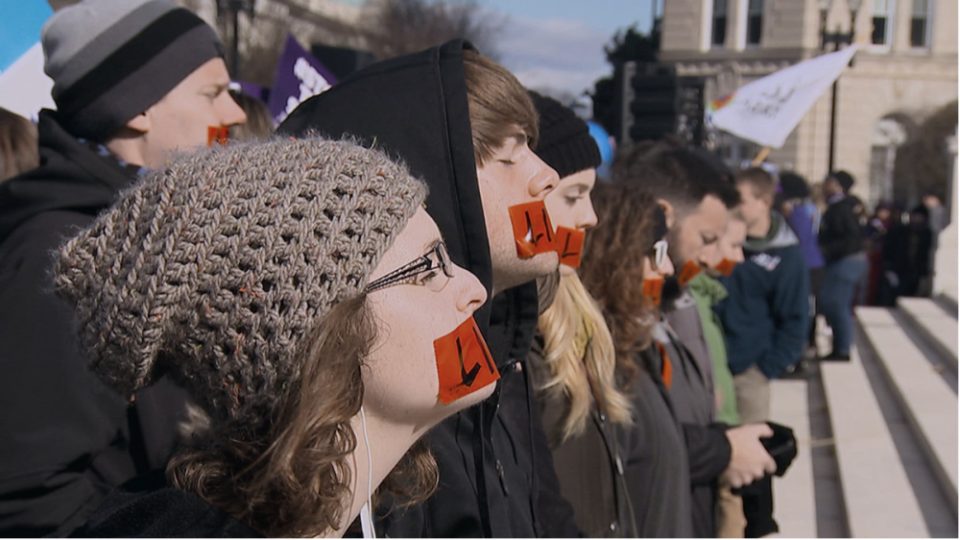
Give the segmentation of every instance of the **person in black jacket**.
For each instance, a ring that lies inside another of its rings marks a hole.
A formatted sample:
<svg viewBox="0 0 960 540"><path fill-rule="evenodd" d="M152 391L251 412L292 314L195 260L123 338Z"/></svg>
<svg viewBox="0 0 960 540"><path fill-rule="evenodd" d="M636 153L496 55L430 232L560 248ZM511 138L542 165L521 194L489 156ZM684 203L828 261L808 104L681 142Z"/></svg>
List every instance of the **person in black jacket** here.
<svg viewBox="0 0 960 540"><path fill-rule="evenodd" d="M46 71L54 81L53 96L58 111L41 110L38 127L40 167L0 185L0 349L4 352L0 368L0 536L65 535L80 524L109 490L139 473L164 464L173 450L185 405L183 393L165 381L143 394L133 403L112 394L88 371L73 336L71 305L52 296L50 278L51 255L64 238L87 225L145 169L162 167L171 153L207 144L208 128L241 123L246 119L227 92L229 77L215 31L190 12L167 0L89 1L59 11L46 23L42 36Z"/></svg>
<svg viewBox="0 0 960 540"><path fill-rule="evenodd" d="M819 245L826 262L824 281L819 292L818 300L821 310L833 332L833 351L822 359L842 361L849 360L853 333L852 304L857 284L868 267L858 213L863 209L860 201L848 193L854 183L853 177L845 171L837 171L830 174L822 185L829 206L822 216L818 237Z"/></svg>
<svg viewBox="0 0 960 540"><path fill-rule="evenodd" d="M502 377L492 398L443 422L427 437L441 469L438 492L424 504L379 515L378 529L391 537L535 537L543 533L538 510L542 504L563 509L554 513L566 520L565 535L578 535L569 505L562 499L525 363L536 328L538 309L535 278L556 271L559 258L555 250L521 259L517 247L530 244L512 233L509 207L541 201L557 185L558 175L532 152L538 134L537 115L526 91L508 71L477 53L469 43L454 41L435 48L375 64L344 79L337 86L302 103L277 130L296 137L314 131L333 137L354 136L399 157L431 187L427 208L446 239L452 259L478 276L493 299L479 311L477 317Z"/></svg>
<svg viewBox="0 0 960 540"><path fill-rule="evenodd" d="M929 223L929 209L921 203L910 211L908 224L896 224L888 234L884 246L882 266L884 273L883 278L887 283L889 305L895 305L897 296L917 296L922 280L931 275L930 260L930 253L934 245L932 232Z"/></svg>

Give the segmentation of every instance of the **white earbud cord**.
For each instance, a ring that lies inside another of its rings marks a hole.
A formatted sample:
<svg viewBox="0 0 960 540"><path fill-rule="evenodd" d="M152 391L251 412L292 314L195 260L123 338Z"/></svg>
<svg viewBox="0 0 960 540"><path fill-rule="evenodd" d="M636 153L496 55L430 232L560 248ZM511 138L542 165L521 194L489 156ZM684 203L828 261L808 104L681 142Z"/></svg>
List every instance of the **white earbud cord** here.
<svg viewBox="0 0 960 540"><path fill-rule="evenodd" d="M361 509L361 515L360 515L364 538L376 538L372 517L372 456L370 448L364 411L361 405L360 412L364 442L366 450L368 467L367 488L367 502Z"/></svg>

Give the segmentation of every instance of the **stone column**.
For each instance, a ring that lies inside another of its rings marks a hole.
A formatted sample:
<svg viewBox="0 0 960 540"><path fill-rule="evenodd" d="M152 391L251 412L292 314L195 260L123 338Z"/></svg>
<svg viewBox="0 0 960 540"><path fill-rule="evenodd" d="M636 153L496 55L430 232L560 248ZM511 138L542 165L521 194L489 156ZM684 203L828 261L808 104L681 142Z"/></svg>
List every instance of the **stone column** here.
<svg viewBox="0 0 960 540"><path fill-rule="evenodd" d="M948 194L949 201L945 201L950 205L951 218L950 223L939 235L938 248L936 253L934 283L934 294L941 294L956 304L958 293L958 173L958 162L957 157L958 151L957 138L955 134L947 140L948 151L952 161L952 178L951 187Z"/></svg>

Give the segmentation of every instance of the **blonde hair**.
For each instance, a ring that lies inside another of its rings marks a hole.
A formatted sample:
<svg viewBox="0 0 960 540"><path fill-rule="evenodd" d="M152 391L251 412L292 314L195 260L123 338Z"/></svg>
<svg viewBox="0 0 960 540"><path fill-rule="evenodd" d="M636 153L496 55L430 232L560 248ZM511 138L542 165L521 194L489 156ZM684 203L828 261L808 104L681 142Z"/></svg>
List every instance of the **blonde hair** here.
<svg viewBox="0 0 960 540"><path fill-rule="evenodd" d="M549 398L562 398L570 404L562 426L562 436L565 440L583 433L594 400L602 413L615 423L630 424L632 409L629 399L618 389L616 381L616 355L613 340L599 308L576 275L561 277L554 303L540 315L538 326L544 338L544 357L551 376L538 390L545 392Z"/></svg>

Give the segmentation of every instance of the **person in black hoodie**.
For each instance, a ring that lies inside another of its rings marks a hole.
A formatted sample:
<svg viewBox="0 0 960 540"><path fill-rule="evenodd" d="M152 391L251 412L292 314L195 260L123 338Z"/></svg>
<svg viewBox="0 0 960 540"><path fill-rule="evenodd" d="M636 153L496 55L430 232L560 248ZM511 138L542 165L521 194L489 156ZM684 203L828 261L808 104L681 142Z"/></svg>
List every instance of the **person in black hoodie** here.
<svg viewBox="0 0 960 540"><path fill-rule="evenodd" d="M833 350L823 360L849 361L853 333L852 303L857 284L867 269L867 261L859 219L862 203L855 197L848 193L854 183L853 177L845 171L837 171L830 174L822 185L829 206L822 216L818 238L819 245L826 262L824 280L819 293L818 300L821 310L833 332Z"/></svg>
<svg viewBox="0 0 960 540"><path fill-rule="evenodd" d="M428 437L441 471L438 493L422 505L380 513L379 532L394 537L532 537L542 535L541 496L552 502L550 519L566 519L565 535L578 535L569 506L561 497L545 434L524 364L536 329L538 308L535 278L555 271L559 263L556 250L520 259L517 248L525 243L512 235L509 208L519 204L541 201L558 183L558 175L529 150L537 140L537 116L526 90L508 71L477 53L469 43L454 41L439 47L378 63L348 77L332 89L301 104L278 129L279 133L300 137L314 131L333 137L353 136L399 157L431 187L426 207L446 239L452 259L478 276L493 298L475 315L502 375L492 398L443 422Z"/></svg>
<svg viewBox="0 0 960 540"><path fill-rule="evenodd" d="M65 237L85 226L145 169L161 167L171 153L207 143L208 128L242 123L246 118L227 93L229 78L215 31L195 15L167 0L89 1L58 11L45 25L42 36L46 71L54 81L53 95L58 111L41 110L38 127L40 167L0 185L0 306L0 349L4 350L0 371L0 536L64 535L80 524L107 492L135 475L165 463L173 449L185 404L183 393L169 384L160 384L131 403L112 394L88 372L73 335L71 306L53 296L50 276L52 253Z"/></svg>

